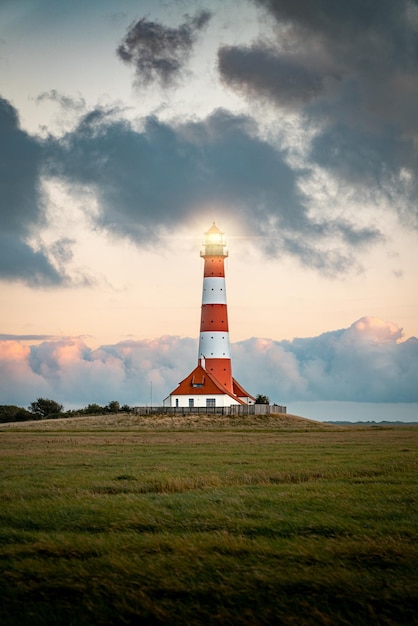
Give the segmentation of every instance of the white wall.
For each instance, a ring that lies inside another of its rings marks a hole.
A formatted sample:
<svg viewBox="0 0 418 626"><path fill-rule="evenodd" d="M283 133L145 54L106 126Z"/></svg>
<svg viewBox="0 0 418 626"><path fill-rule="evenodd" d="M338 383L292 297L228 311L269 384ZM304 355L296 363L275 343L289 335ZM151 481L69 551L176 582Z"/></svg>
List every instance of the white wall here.
<svg viewBox="0 0 418 626"><path fill-rule="evenodd" d="M178 399L178 407L189 407L189 399L193 399L195 408L207 407L206 400L215 398L216 402L215 407L223 407L240 404L239 403L226 394L213 395L190 395L172 395L164 400L164 406L176 407L176 399Z"/></svg>

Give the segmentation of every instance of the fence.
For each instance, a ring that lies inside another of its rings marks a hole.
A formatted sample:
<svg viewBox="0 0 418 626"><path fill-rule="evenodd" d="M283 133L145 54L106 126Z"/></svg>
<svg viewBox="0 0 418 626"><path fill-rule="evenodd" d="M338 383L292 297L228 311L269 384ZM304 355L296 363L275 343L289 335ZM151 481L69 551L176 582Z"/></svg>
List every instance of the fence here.
<svg viewBox="0 0 418 626"><path fill-rule="evenodd" d="M158 415L164 414L173 415L194 415L198 414L237 415L259 415L275 413L287 413L287 407L275 404L271 405L263 404L253 404L251 405L232 405L228 407L168 407L160 406L156 407L142 406L134 407L132 412L138 415L147 415L151 414Z"/></svg>

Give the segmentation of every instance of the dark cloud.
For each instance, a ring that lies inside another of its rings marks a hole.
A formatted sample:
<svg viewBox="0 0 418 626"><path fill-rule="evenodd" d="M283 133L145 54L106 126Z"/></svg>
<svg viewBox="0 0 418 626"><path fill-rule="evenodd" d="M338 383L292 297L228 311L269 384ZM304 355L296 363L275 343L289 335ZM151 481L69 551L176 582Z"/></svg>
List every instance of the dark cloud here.
<svg viewBox="0 0 418 626"><path fill-rule="evenodd" d="M368 402L375 403L418 402L418 391L416 383L416 367L418 360L418 341L414 336L401 343L402 331L396 324L365 316L347 328L325 333L316 337L279 341L252 338L232 345L232 352L234 376L253 393L263 393L280 404L304 401ZM64 338L45 341L38 345L27 346L16 340L0 341L0 395L5 403L26 406L38 396L52 397L69 408L95 402L105 406L112 398L132 405L150 403L150 383L153 387L153 402L158 405L197 363L197 339L165 336L154 340L126 341L92 350L80 338Z"/></svg>
<svg viewBox="0 0 418 626"><path fill-rule="evenodd" d="M318 68L311 67L296 55L278 55L277 50L262 43L258 43L248 47L224 46L218 50L218 59L219 69L224 80L229 86L244 94L270 99L280 102L280 105L291 108L297 105L306 103L322 92L326 78Z"/></svg>
<svg viewBox="0 0 418 626"><path fill-rule="evenodd" d="M0 150L0 155L2 166L0 172L1 196L1 223L3 232L28 232L31 224L35 224L42 220L41 195L39 187L40 170L42 163L42 147L39 142L20 129L18 116L17 112L9 102L0 97L0 131L1 135Z"/></svg>
<svg viewBox="0 0 418 626"><path fill-rule="evenodd" d="M11 281L20 281L34 287L53 285L57 285L65 281L59 273L51 264L45 250L35 250L23 241L14 233L0 233L0 279Z"/></svg>
<svg viewBox="0 0 418 626"><path fill-rule="evenodd" d="M137 85L146 85L155 81L166 87L182 76L185 64L188 60L199 31L203 29L210 20L211 14L207 11L201 11L194 17L186 16L186 21L177 28L170 28L159 23L150 21L144 18L131 25L122 42L117 49L117 55L121 60L135 69L136 81Z"/></svg>
<svg viewBox="0 0 418 626"><path fill-rule="evenodd" d="M37 138L33 138L20 128L17 112L9 102L0 97L0 241L0 280L20 280L30 285L53 285L62 282L63 278L50 262L44 249L35 250L27 242L29 237L41 226L45 224L43 200L40 184L40 179L43 161L43 145Z"/></svg>
<svg viewBox="0 0 418 626"><path fill-rule="evenodd" d="M220 75L225 84L248 97L262 99L280 108L296 110L314 137L309 155L311 162L318 164L360 193L384 193L400 211L402 219L418 228L417 198L418 145L416 140L418 131L418 3L405 0L377 0L345 2L323 0L313 3L309 0L253 0L254 4L265 10L274 20L276 39L260 40L244 46L225 46L220 48L218 55Z"/></svg>
<svg viewBox="0 0 418 626"><path fill-rule="evenodd" d="M370 39L374 33L386 28L391 29L391 25L398 23L407 7L407 3L402 0L367 0L353 0L349 3L337 2L330 0L317 0L314 4L308 0L267 0L252 0L255 4L268 10L275 18L286 26L290 26L305 32L307 36L313 37L315 33L337 40L348 39L363 40L362 31L370 32Z"/></svg>
<svg viewBox="0 0 418 626"><path fill-rule="evenodd" d="M306 264L328 272L346 270L353 262L352 253L356 248L379 238L378 230L371 228L357 229L354 225L341 219L315 220L309 216L309 201L299 190L299 178L304 172L293 171L287 163L286 153L257 136L257 126L250 118L219 110L204 120L172 124L150 117L143 120L139 131L112 111L95 110L85 116L76 128L51 146L50 165L53 174L69 181L73 186L86 185L95 190L99 200L100 212L96 219L98 225L116 235L130 238L138 244L153 243L160 233L184 223L199 212L221 206L223 215L236 217L249 232L267 237L266 252L275 255L285 253L291 254ZM332 237L332 252L326 250Z"/></svg>
<svg viewBox="0 0 418 626"><path fill-rule="evenodd" d="M198 213L218 211L221 205L223 214L239 220L248 233L266 237L265 252L271 255L291 254L306 265L330 274L344 272L355 263L356 249L379 239L379 232L372 228L359 229L346 220L339 218L325 220L312 218L309 211L309 199L300 192L299 183L305 172L291 169L287 161L287 153L259 137L257 124L250 118L219 110L204 120L178 123L163 122L152 116L139 121L136 126L122 119L119 109L94 109L84 115L76 126L60 138L50 136L42 140L20 130L16 110L3 99L0 103L1 160L4 164L0 174L2 193L0 203L1 244L0 251L1 279L23 281L32 286L72 284L66 272L75 241L63 236L47 249L40 244L35 250L28 242L47 222L41 183L42 177L56 177L69 183L74 192L85 186L94 192L98 201L99 212L89 216L96 227L105 229L113 235L130 238L139 246L158 242L159 235L188 221ZM80 276L77 284L91 284L91 279Z"/></svg>

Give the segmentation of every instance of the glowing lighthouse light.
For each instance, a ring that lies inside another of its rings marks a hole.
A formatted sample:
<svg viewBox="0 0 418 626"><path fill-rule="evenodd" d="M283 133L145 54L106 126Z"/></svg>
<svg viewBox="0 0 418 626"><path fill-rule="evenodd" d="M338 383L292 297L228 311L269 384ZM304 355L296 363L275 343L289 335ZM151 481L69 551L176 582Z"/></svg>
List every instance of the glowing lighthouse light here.
<svg viewBox="0 0 418 626"><path fill-rule="evenodd" d="M198 365L164 401L164 406L189 407L201 407L230 406L234 404L253 404L255 399L242 388L232 376L225 277L224 259L228 256L224 236L214 222L210 229L206 232L201 256L204 260L204 268L201 315L198 355Z"/></svg>

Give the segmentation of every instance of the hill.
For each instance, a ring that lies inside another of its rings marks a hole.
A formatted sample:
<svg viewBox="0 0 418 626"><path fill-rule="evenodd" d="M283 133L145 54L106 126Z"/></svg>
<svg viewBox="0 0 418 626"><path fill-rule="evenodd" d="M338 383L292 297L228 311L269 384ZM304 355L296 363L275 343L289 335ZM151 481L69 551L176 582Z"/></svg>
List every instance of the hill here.
<svg viewBox="0 0 418 626"><path fill-rule="evenodd" d="M316 430L320 429L329 430L335 428L334 425L316 421L290 414L274 414L241 416L203 415L179 415L175 416L165 415L134 415L126 413L92 416L83 416L57 419L7 423L0 425L0 430L8 429L31 430L73 430L84 429L88 430L109 429L172 430L180 430L247 429Z"/></svg>

